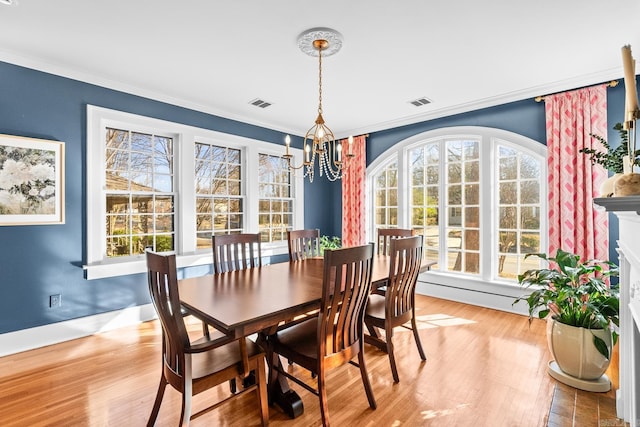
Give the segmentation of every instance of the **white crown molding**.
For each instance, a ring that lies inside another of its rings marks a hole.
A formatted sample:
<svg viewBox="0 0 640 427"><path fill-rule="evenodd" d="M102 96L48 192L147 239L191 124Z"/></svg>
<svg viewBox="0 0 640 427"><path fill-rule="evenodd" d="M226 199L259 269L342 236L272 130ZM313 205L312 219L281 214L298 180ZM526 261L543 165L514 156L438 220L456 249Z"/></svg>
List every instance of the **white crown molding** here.
<svg viewBox="0 0 640 427"><path fill-rule="evenodd" d="M564 91L622 78L623 73L622 66L600 72L558 81L548 84L506 93L472 102L432 110L425 113L367 125L341 132L336 132L336 138L345 138L351 135L355 135L376 132L459 114L531 98L542 95ZM298 130L279 126L253 118L220 110L182 99L172 97L125 83L100 77L93 74L5 51L0 51L0 60L9 63L64 77L146 98L244 123L294 135L299 134Z"/></svg>
<svg viewBox="0 0 640 427"><path fill-rule="evenodd" d="M356 135L375 132L437 119L509 103L519 101L529 98L534 102L534 97L571 90L614 80L619 80L623 85L622 76L623 72L621 66L601 72L558 81L549 84L506 93L472 102L434 110L421 114L378 123L336 134L336 138L343 138L349 135Z"/></svg>

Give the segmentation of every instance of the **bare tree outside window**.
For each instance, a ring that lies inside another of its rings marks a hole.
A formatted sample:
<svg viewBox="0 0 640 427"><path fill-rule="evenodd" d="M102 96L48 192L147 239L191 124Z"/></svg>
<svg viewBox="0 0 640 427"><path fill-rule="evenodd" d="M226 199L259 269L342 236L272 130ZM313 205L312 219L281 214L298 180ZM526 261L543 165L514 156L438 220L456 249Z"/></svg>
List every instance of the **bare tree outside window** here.
<svg viewBox="0 0 640 427"><path fill-rule="evenodd" d="M211 247L211 237L215 234L228 234L241 233L244 228L244 197L242 185L242 158L241 151L237 149L196 142L195 147L195 172L196 210L196 228L197 248L199 249Z"/></svg>
<svg viewBox="0 0 640 427"><path fill-rule="evenodd" d="M144 254L146 247L159 251L174 250L175 222L173 184L173 138L119 129L107 128L105 150L106 226L106 239L107 257L118 257Z"/></svg>
<svg viewBox="0 0 640 427"><path fill-rule="evenodd" d="M286 161L280 157L266 154L259 154L259 169L258 174L259 196L259 209L258 216L259 230L262 242L268 242L287 241L287 231L292 230L293 224L293 203L291 181L291 174L288 169Z"/></svg>

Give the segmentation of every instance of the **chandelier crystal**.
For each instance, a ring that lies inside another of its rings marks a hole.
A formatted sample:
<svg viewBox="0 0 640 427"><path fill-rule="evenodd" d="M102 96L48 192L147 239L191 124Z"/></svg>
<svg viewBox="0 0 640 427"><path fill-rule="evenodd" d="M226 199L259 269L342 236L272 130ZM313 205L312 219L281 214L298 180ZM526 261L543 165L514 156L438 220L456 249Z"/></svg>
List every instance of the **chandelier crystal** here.
<svg viewBox="0 0 640 427"><path fill-rule="evenodd" d="M318 108L315 123L307 132L303 140L304 154L304 162L299 166L295 166L292 162L293 157L290 153L290 138L288 134L285 139L286 152L283 158L287 160L289 170L293 171L303 169L305 177L309 177L309 181L313 182L317 159L319 175L327 177L331 182L342 178L344 170L348 167L349 160L354 157L352 149L353 137L349 137L345 154L341 143L335 140L333 132L326 124L323 117L322 100L322 58L334 54L341 48L342 42L341 35L333 30L325 28L316 28L303 32L298 39L298 45L303 52L311 56L318 56L319 69L318 78Z"/></svg>

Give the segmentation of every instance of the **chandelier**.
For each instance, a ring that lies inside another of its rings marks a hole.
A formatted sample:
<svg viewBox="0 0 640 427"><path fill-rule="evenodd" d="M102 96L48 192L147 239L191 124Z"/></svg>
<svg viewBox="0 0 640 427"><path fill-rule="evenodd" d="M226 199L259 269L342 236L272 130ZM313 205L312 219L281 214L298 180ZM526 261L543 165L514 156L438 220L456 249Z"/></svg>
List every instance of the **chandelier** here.
<svg viewBox="0 0 640 427"><path fill-rule="evenodd" d="M323 117L322 100L322 58L337 53L342 45L341 35L334 30L326 28L315 28L303 32L298 39L298 47L306 54L312 56L318 56L319 69L318 80L318 114L314 124L307 132L303 140L304 154L304 162L299 166L295 166L292 161L293 156L290 152L290 138L288 134L285 139L286 152L283 157L287 162L289 170L293 172L300 169L304 171L304 177L309 177L309 181L313 182L317 159L320 177L325 175L331 182L342 178L344 170L348 167L348 161L355 156L352 150L353 137L349 136L347 152L343 154L343 148L341 142L335 140L332 130L326 125Z"/></svg>

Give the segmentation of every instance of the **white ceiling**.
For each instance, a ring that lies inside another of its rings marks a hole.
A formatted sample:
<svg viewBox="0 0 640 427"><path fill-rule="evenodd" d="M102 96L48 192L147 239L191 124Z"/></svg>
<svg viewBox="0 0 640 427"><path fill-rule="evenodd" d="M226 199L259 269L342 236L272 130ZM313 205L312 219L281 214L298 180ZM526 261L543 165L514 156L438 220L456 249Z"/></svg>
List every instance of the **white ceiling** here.
<svg viewBox="0 0 640 427"><path fill-rule="evenodd" d="M14 6L0 5L0 60L53 73L301 136L315 122L318 98L318 61L297 49L297 35L313 27L331 27L344 35L342 51L323 60L323 96L324 118L337 137L380 130L623 77L620 48L627 43L635 49L634 56L640 59L640 0L398 0L303 0L14 0ZM257 97L274 105L262 110L249 103ZM418 108L408 102L424 96L434 101Z"/></svg>

